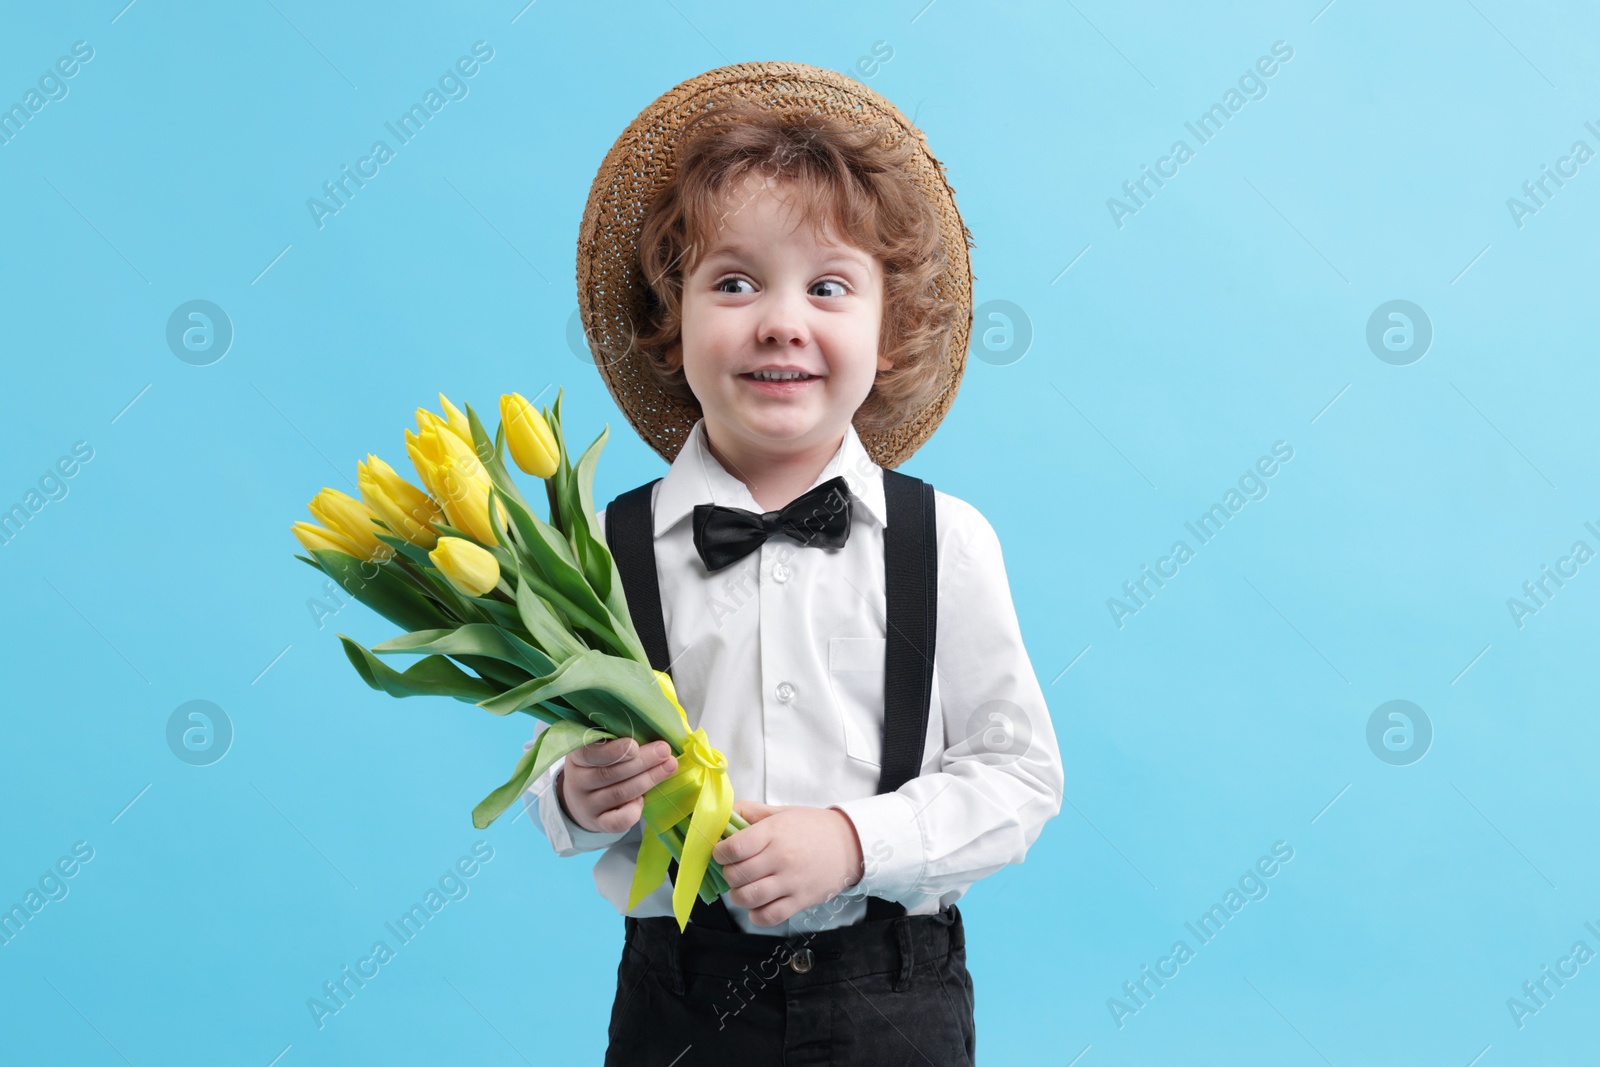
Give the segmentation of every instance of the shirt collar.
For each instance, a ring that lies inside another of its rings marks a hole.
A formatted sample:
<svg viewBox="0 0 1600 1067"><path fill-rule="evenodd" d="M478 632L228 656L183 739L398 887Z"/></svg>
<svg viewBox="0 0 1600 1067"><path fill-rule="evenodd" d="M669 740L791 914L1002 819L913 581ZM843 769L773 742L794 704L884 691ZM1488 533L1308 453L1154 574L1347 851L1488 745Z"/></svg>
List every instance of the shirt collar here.
<svg viewBox="0 0 1600 1067"><path fill-rule="evenodd" d="M695 505L703 503L742 508L760 514L764 509L756 502L745 484L721 466L704 442L704 417L696 421L685 443L664 477L654 505L653 531L657 538L691 514ZM808 489L837 476L845 476L860 513L883 525L887 524L881 467L873 461L863 446L853 425L847 425L840 448Z"/></svg>

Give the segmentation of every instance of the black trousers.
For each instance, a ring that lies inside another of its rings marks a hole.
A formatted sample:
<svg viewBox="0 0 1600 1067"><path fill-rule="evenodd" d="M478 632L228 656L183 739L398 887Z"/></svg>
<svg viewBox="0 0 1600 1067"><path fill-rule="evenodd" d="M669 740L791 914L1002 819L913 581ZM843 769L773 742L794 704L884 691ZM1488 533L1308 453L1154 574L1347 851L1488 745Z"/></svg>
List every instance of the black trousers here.
<svg viewBox="0 0 1600 1067"><path fill-rule="evenodd" d="M691 922L681 935L672 917L625 918L625 939L604 1067L794 1067L814 1065L892 1067L971 1067L975 1062L974 987L967 969L961 915L953 903L938 914L903 917L780 937L711 929Z"/></svg>

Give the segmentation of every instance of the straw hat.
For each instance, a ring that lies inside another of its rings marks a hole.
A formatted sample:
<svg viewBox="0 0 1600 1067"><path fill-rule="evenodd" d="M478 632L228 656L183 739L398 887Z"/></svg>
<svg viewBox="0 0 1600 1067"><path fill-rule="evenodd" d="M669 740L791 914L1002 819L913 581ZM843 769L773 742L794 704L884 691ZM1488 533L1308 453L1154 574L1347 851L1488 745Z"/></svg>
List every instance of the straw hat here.
<svg viewBox="0 0 1600 1067"><path fill-rule="evenodd" d="M786 62L751 62L716 68L677 85L644 109L615 142L597 172L583 216L578 240L577 279L580 316L595 362L615 400L640 436L670 464L701 413L699 405L666 393L640 357L630 351L636 323L643 321L648 287L638 265L636 247L645 211L672 173L679 134L692 116L718 101L745 96L763 105L837 116L885 130L890 140L913 137L919 144L910 176L931 202L939 219L947 265L937 284L942 298L956 301L962 312L951 335L945 379L930 404L892 429L858 435L874 461L887 469L897 466L931 435L953 402L965 366L972 320L972 277L968 246L969 239L941 165L926 146L924 135L889 100L847 76L815 66Z"/></svg>

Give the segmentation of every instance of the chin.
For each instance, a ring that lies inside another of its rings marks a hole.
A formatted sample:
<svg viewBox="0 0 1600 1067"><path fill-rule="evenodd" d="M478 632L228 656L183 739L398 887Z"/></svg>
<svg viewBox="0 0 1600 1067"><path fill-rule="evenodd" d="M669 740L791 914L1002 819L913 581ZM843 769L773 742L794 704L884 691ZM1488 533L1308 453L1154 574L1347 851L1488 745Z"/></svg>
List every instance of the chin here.
<svg viewBox="0 0 1600 1067"><path fill-rule="evenodd" d="M820 431L826 425L826 420L815 413L794 411L746 411L741 413L740 423L750 435L758 439L776 441L789 441L809 437Z"/></svg>

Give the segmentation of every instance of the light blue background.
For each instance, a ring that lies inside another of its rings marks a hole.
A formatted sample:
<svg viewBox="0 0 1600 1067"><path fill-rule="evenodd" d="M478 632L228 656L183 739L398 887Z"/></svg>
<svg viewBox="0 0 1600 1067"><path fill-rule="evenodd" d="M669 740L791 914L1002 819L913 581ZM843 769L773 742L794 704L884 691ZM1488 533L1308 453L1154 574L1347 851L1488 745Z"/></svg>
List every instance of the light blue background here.
<svg viewBox="0 0 1600 1067"><path fill-rule="evenodd" d="M905 4L757 7L702 3L217 4L8 5L0 38L0 104L15 102L79 39L95 56L0 153L0 311L5 323L0 507L15 504L80 439L95 455L0 553L7 684L0 903L10 904L80 839L95 856L0 955L1 1059L14 1063L598 1064L623 927L579 860L558 860L525 816L474 833L469 808L508 773L531 729L449 701L390 700L359 683L333 633L379 642L394 628L354 603L319 628L307 605L322 592L287 530L323 484L345 489L368 450L404 467L401 427L439 392L488 412L501 392L561 385L574 438L613 428L596 493L603 500L664 471L567 344L576 231L595 168L628 120L674 83L728 62L787 58L849 71L881 41L894 55L866 80L924 127L975 237L976 301L1011 300L1032 325L1030 350L975 354L943 427L903 468L976 505L999 531L1020 619L1066 758L1067 802L1027 857L963 898L984 1064L1568 1064L1592 1054L1600 961L1591 962L1519 1030L1505 1002L1600 923L1595 642L1600 563L1590 563L1519 629L1505 603L1599 524L1594 306L1600 161L1590 163L1519 229L1505 202L1600 124L1600 19L1589 4L1458 0L1405 4ZM305 1004L481 838L495 850L469 888L319 1032ZM452 102L320 231L305 203L479 39L495 54ZM1119 230L1105 205L1278 40L1295 53L1218 135ZM1294 459L1122 629L1106 605L1279 440ZM1123 1028L1106 1003L1159 956L1277 840L1295 858ZM171 311L192 298L222 305L237 332L226 358L202 368L177 360L163 338ZM167 749L167 717L194 698L224 707L237 733L225 759L196 769ZM1367 717L1391 698L1417 702L1436 734L1421 762L1391 767L1366 745ZM1367 317L1391 298L1417 302L1436 332L1424 359L1394 367L1366 347Z"/></svg>

